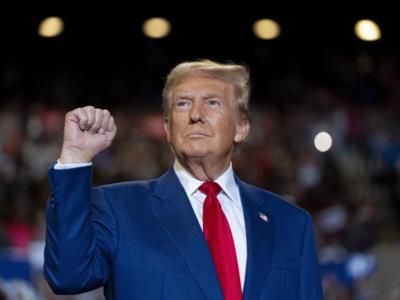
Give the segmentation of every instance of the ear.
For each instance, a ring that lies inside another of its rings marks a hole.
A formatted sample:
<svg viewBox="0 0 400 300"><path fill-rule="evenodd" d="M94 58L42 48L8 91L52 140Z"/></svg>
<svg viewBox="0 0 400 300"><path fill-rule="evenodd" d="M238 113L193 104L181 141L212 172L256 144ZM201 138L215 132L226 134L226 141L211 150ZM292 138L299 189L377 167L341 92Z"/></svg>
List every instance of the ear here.
<svg viewBox="0 0 400 300"><path fill-rule="evenodd" d="M166 137L169 144L170 141L170 126L168 120L168 119L166 116L164 119L164 128L166 135Z"/></svg>
<svg viewBox="0 0 400 300"><path fill-rule="evenodd" d="M250 121L246 118L242 118L237 122L236 126L236 130L234 138L234 142L237 144L238 144L244 141L248 135L250 128Z"/></svg>

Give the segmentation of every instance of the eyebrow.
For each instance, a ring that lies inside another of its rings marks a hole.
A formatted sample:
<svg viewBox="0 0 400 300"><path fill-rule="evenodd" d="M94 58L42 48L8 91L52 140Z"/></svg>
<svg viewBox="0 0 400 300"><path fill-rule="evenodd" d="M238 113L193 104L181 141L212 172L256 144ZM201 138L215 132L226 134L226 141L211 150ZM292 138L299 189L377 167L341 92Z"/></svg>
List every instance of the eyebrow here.
<svg viewBox="0 0 400 300"><path fill-rule="evenodd" d="M195 96L192 93L188 92L179 92L174 96L177 98L192 98ZM213 98L222 98L225 96L213 93L205 93L201 95L201 98L206 98L204 99Z"/></svg>

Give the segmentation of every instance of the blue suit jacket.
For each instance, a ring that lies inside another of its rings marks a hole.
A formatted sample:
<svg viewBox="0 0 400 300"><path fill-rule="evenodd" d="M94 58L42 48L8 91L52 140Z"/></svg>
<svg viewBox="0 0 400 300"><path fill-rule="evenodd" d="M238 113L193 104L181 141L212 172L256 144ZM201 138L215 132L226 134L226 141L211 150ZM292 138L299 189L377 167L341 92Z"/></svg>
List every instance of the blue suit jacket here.
<svg viewBox="0 0 400 300"><path fill-rule="evenodd" d="M91 166L68 170L49 170L52 191L47 210L47 230L45 256L45 276L55 292L66 294L77 293L104 286L106 299L146 299L195 300L199 299L222 300L223 298L212 260L200 227L184 190L172 169L157 180L121 183L91 188ZM323 299L322 294L311 219L305 211L288 203L273 194L245 183L236 178L242 200L246 226L248 258L243 298L248 300L265 299L292 299L315 300ZM259 215L265 214L269 220Z"/></svg>

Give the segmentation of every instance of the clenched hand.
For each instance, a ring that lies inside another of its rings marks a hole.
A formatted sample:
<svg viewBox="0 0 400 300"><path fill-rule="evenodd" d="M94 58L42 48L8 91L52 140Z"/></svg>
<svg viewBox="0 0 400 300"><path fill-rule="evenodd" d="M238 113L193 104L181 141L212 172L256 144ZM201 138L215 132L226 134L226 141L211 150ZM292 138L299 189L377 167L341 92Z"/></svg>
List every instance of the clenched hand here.
<svg viewBox="0 0 400 300"><path fill-rule="evenodd" d="M96 108L92 106L87 106L85 107L77 108L67 113L65 117L64 132L64 137L60 160L61 163L79 163L90 162L98 154L108 148L111 144L117 132L117 128L113 118L108 110Z"/></svg>

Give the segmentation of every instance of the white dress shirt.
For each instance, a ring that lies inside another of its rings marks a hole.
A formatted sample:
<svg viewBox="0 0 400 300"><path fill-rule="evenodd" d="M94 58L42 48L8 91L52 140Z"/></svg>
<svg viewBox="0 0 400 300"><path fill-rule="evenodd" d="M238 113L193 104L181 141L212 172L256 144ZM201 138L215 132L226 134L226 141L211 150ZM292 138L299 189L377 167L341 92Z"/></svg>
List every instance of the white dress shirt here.
<svg viewBox="0 0 400 300"><path fill-rule="evenodd" d="M92 164L92 162L82 163L61 163L59 159L58 159L56 164L54 165L54 169L59 170L63 170L73 168L82 167L91 166Z"/></svg>
<svg viewBox="0 0 400 300"><path fill-rule="evenodd" d="M238 187L235 181L232 165L230 164L229 168L218 178L214 181L220 185L222 190L218 197L223 211L229 223L233 238L237 257L242 290L243 290L246 270L247 254L247 246L245 224L242 204ZM201 228L203 229L203 204L207 196L198 189L203 183L203 181L198 180L193 177L181 166L176 159L174 165L174 170L186 193ZM68 164L63 164L58 160L54 167L56 169L65 169L88 166L92 165L92 163Z"/></svg>
<svg viewBox="0 0 400 300"><path fill-rule="evenodd" d="M230 164L229 168L218 178L214 181L219 184L222 189L221 193L218 196L222 209L228 221L233 236L238 263L240 277L242 290L243 290L246 270L247 252L247 248L245 224L242 204L238 187L235 181L232 165ZM176 159L174 165L174 170L188 197L201 228L203 228L203 204L207 196L198 189L204 182L196 179L189 174L180 164Z"/></svg>

